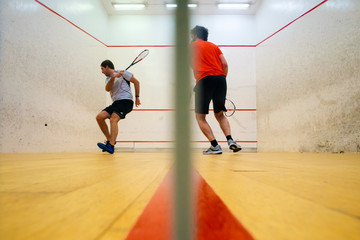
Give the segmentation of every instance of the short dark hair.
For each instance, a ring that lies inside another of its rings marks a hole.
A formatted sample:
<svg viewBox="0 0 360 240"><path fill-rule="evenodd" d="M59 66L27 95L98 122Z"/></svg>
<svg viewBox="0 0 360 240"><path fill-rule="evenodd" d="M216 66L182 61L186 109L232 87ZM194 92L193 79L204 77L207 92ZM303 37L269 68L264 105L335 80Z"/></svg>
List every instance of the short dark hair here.
<svg viewBox="0 0 360 240"><path fill-rule="evenodd" d="M102 67L106 68L106 66L109 66L110 69L115 69L114 64L109 60L104 60L101 64Z"/></svg>
<svg viewBox="0 0 360 240"><path fill-rule="evenodd" d="M208 29L202 26L200 26L196 25L191 31L192 32L190 33L198 38L203 40L206 41L208 40Z"/></svg>

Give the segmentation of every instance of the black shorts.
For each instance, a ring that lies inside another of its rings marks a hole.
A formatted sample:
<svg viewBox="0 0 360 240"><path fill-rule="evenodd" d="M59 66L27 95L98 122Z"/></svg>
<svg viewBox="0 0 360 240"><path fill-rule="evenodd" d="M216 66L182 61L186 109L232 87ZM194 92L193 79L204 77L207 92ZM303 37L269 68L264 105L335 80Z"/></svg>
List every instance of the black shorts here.
<svg viewBox="0 0 360 240"><path fill-rule="evenodd" d="M111 116L114 112L115 113L121 118L119 119L124 119L126 115L132 111L134 102L131 100L126 99L122 100L117 100L112 103L113 104L109 106L102 110L108 112Z"/></svg>
<svg viewBox="0 0 360 240"><path fill-rule="evenodd" d="M201 114L209 114L209 106L211 99L213 102L214 114L222 111L226 111L225 104L227 89L226 77L222 75L217 76L207 76L199 80L194 89L195 93L195 112Z"/></svg>

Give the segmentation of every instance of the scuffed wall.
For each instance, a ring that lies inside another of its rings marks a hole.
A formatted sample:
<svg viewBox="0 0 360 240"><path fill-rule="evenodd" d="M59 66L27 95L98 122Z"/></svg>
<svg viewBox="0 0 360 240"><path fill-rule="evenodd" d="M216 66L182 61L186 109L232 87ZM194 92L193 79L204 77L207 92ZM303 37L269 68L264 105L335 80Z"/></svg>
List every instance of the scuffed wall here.
<svg viewBox="0 0 360 240"><path fill-rule="evenodd" d="M330 0L257 47L256 65L257 87L257 99L258 151L311 152L360 152L360 18L360 2L356 0ZM284 1L280 1L274 1L281 5ZM306 1L296 1L301 3Z"/></svg>
<svg viewBox="0 0 360 240"><path fill-rule="evenodd" d="M172 16L125 16L108 18L101 10L96 0L62 1L39 1L51 9L46 8L34 0L15 0L13 1L1 1L1 67L0 71L1 81L1 125L0 152L49 152L98 151L95 143L105 139L95 121L96 114L108 104L108 94L104 90L105 77L101 74L99 65L101 61L108 58L114 61L117 68L125 68L142 48L128 48L106 47L105 45L163 44L168 45L174 44L172 31L174 24ZM172 145L162 142L172 140L173 111L145 111L149 109L173 109L173 47L150 48L151 54L144 62L130 69L141 82L141 107L144 111L132 112L125 120L120 122L118 141L156 141L152 143L141 143L138 147L168 147ZM238 108L255 108L255 48L222 48L230 66L228 82L229 86L229 96L235 103ZM210 31L210 38L217 44L248 44L255 39L255 16L214 16L210 19L205 16L198 16L192 20L192 25L205 23ZM256 112L238 112L231 118L233 135L238 140L256 140ZM238 26L242 26L236 31L231 33L233 37L224 36L224 29L219 23L231 19ZM219 140L226 140L211 113L209 119ZM193 126L193 140L206 140L194 121ZM161 34L154 34L153 30L148 28L149 24L155 26ZM135 34L133 30L134 25L139 29L145 28L149 31L139 31ZM254 147L257 143L244 143L245 146ZM126 147L126 144L118 143L116 147ZM208 147L209 143L205 141L201 146ZM93 39L89 34L100 40ZM131 27L124 28L124 24Z"/></svg>
<svg viewBox="0 0 360 240"><path fill-rule="evenodd" d="M1 97L0 114L0 152L80 152L97 150L96 141L103 139L96 123L95 117L105 104L104 81L99 65L106 56L106 48L98 42L86 35L70 24L52 13L32 0L18 0L14 1L1 1L0 16L1 37L0 48L1 63L0 72L1 86L0 93Z"/></svg>

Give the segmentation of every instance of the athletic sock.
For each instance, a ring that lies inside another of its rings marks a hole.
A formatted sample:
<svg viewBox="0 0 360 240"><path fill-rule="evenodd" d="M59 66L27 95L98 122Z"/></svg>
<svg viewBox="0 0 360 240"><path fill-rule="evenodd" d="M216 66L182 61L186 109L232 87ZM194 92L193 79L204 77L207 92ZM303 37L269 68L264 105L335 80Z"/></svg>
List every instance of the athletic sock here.
<svg viewBox="0 0 360 240"><path fill-rule="evenodd" d="M226 135L226 138L229 142L229 140L233 140L231 136L232 135L228 135L227 137Z"/></svg>
<svg viewBox="0 0 360 240"><path fill-rule="evenodd" d="M213 140L210 142L213 147L216 147L218 144L217 140Z"/></svg>

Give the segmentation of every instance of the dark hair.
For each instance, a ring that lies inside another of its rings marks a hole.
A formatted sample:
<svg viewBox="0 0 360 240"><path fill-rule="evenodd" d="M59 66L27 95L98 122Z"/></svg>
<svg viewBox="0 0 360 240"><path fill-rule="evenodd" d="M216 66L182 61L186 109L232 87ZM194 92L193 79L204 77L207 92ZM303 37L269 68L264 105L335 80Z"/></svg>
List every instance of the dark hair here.
<svg viewBox="0 0 360 240"><path fill-rule="evenodd" d="M102 67L106 68L106 66L109 66L110 69L115 69L114 66L114 64L109 60L104 60L101 64Z"/></svg>
<svg viewBox="0 0 360 240"><path fill-rule="evenodd" d="M208 29L202 26L197 26L199 25L195 26L191 31L191 34L196 37L205 41L209 40L208 39Z"/></svg>

